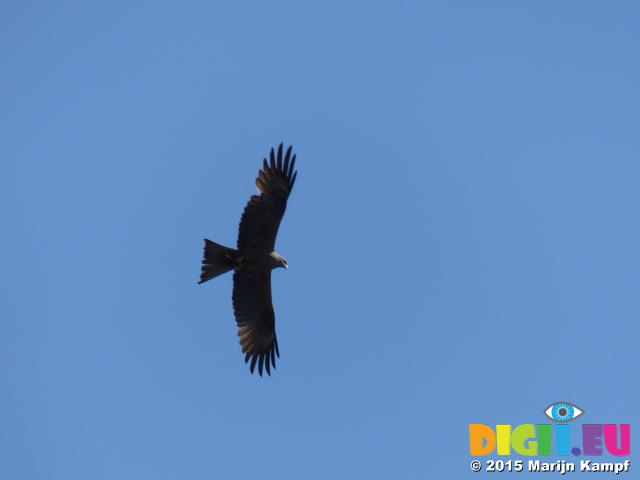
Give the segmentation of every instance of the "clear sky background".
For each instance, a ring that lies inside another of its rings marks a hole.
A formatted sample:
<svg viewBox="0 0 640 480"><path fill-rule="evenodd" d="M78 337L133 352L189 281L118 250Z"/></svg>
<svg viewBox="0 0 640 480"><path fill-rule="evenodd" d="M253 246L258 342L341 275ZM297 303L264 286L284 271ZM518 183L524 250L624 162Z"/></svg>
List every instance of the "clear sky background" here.
<svg viewBox="0 0 640 480"><path fill-rule="evenodd" d="M523 2L4 2L0 11L0 479L372 479L478 478L469 466L468 424L552 423L541 413L552 402L569 401L586 411L583 423L632 423L632 464L639 414L640 314L640 5L636 2L547 1ZM280 357L272 377L251 375L240 351L231 302L231 274L198 285L204 238L235 247L238 223L264 156L281 142L294 145L299 173L278 238L277 251L287 258L289 269L272 273Z"/></svg>

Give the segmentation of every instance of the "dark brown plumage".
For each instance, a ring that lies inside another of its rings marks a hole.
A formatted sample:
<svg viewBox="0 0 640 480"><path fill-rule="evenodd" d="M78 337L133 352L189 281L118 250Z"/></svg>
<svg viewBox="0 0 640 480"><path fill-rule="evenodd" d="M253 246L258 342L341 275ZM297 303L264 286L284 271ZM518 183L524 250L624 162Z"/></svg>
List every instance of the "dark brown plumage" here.
<svg viewBox="0 0 640 480"><path fill-rule="evenodd" d="M297 172L293 172L296 156L290 157L292 146L287 150L283 161L282 151L284 146L280 144L277 154L271 149L269 164L264 158L263 169L259 171L255 184L260 195L253 195L245 208L240 221L237 245L237 249L228 248L205 239L204 257L200 283L204 282L229 271L234 270L233 280L234 284L232 298L235 317L239 328L238 334L246 362L251 359L250 368L252 374L256 365L261 376L264 368L269 376L271 366L275 367L275 358L279 353L275 329L275 318L271 296L271 270L280 267L287 268L286 259L274 252L276 237L281 220L285 212L287 200L294 184Z"/></svg>

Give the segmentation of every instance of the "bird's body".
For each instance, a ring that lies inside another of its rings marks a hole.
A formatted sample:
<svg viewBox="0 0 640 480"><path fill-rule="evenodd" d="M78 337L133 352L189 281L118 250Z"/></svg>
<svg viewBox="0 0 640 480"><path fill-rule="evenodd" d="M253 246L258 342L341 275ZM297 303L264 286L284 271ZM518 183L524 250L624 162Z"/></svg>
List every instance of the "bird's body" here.
<svg viewBox="0 0 640 480"><path fill-rule="evenodd" d="M263 365L270 376L270 366L275 367L275 355L280 356L275 331L275 317L271 297L271 270L280 267L288 268L285 259L274 251L276 237L279 225L286 208L286 203L298 173L293 171L296 156L290 157L291 147L287 150L283 163L281 143L276 157L273 148L270 155L270 164L265 160L256 180L256 186L260 194L252 196L245 209L240 222L237 249L228 248L205 239L204 257L200 283L204 282L229 271L234 270L233 304L234 312L239 329L240 342L247 363L251 358L250 370L252 374L257 363L259 373L262 377Z"/></svg>

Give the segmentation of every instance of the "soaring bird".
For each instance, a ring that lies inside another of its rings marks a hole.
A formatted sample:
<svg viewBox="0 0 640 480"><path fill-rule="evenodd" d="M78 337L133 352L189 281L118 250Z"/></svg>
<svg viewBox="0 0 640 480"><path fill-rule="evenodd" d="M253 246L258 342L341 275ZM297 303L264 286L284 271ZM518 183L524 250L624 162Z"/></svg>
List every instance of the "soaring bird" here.
<svg viewBox="0 0 640 480"><path fill-rule="evenodd" d="M272 147L270 154L270 163L266 158L255 182L259 195L253 195L244 210L240 222L236 249L226 247L205 239L203 266L199 284L234 269L232 301L235 317L238 327L239 342L245 355L245 364L251 360L250 370L253 374L256 363L261 377L264 368L269 376L271 366L275 367L275 356L280 357L275 329L275 318L271 295L271 270L279 267L288 268L286 260L274 250L278 228L285 212L287 201L296 179L297 174L294 170L296 156L291 157L292 146L287 149L283 162L283 146L281 143L276 156Z"/></svg>

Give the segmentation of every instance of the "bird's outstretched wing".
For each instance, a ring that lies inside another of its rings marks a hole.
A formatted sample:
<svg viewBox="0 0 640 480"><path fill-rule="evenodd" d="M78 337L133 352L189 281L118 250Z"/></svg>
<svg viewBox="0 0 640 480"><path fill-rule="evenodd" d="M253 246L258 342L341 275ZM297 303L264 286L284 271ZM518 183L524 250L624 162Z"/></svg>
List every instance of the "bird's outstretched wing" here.
<svg viewBox="0 0 640 480"><path fill-rule="evenodd" d="M263 169L259 171L255 184L261 195L253 195L244 210L240 223L237 247L240 251L258 250L270 252L274 251L276 237L281 220L285 212L287 200L295 182L297 172L293 172L296 156L290 158L291 146L286 152L284 160L282 156L283 144L279 145L277 159L272 148L270 155L270 163L263 159Z"/></svg>
<svg viewBox="0 0 640 480"><path fill-rule="evenodd" d="M252 374L257 363L259 373L262 377L263 365L270 376L270 366L275 367L275 355L279 357L279 353L275 329L275 318L271 296L271 272L250 272L235 270L233 278L233 305L235 316L239 329L238 334L243 353L245 353L245 364L251 359L250 369Z"/></svg>

